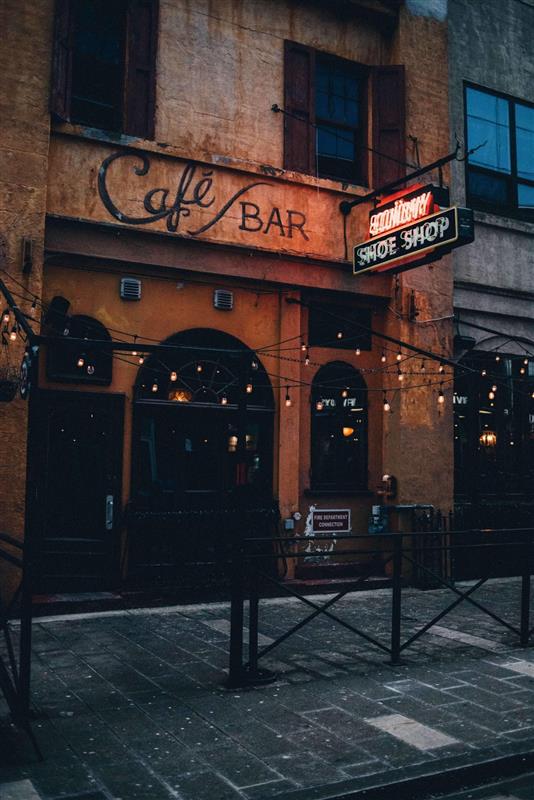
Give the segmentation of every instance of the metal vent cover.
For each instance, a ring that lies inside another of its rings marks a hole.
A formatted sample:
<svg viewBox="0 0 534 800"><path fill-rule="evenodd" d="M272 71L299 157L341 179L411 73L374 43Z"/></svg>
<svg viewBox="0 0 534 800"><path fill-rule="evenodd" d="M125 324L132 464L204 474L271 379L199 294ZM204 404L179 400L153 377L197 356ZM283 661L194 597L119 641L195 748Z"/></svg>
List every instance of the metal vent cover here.
<svg viewBox="0 0 534 800"><path fill-rule="evenodd" d="M141 289L142 285L140 280L132 277L123 277L120 282L120 298L127 300L135 300L137 301L141 299Z"/></svg>
<svg viewBox="0 0 534 800"><path fill-rule="evenodd" d="M233 309L234 299L233 292L228 290L220 289L215 289L214 292L213 304L216 309L229 311Z"/></svg>

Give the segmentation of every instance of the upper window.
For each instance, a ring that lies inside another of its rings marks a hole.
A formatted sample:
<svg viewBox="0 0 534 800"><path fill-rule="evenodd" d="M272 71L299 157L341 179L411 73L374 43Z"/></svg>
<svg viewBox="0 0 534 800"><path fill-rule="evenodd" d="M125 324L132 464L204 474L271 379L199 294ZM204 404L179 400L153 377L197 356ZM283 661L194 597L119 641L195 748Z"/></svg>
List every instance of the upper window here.
<svg viewBox="0 0 534 800"><path fill-rule="evenodd" d="M468 202L476 207L500 213L508 213L519 216L532 217L534 209L534 106L508 99L496 94L466 86L467 149L478 148L467 159L467 188Z"/></svg>
<svg viewBox="0 0 534 800"><path fill-rule="evenodd" d="M373 168L373 185L379 186L402 176L404 156L404 67L382 67L371 70L353 62L320 52L293 42L285 41L284 168L361 185L369 184L369 163ZM373 121L373 142L369 143L368 130L369 105ZM370 83L372 102L368 102Z"/></svg>
<svg viewBox="0 0 534 800"><path fill-rule="evenodd" d="M111 3L101 0L58 0L55 33L54 68L52 90L52 111L58 118L98 128L146 138L153 138L154 118L155 66L158 0L115 0Z"/></svg>

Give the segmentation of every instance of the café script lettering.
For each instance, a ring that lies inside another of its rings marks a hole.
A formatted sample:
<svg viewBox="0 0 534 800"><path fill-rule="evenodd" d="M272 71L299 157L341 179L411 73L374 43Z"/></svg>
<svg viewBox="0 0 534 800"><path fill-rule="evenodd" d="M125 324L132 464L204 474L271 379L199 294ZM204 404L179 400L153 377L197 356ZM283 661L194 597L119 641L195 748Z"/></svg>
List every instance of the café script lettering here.
<svg viewBox="0 0 534 800"><path fill-rule="evenodd" d="M168 232L179 232L182 220L190 217L193 210L210 210L211 217L203 226L187 228L186 233L191 236L198 236L211 228L223 219L231 208L238 206L239 229L252 234L268 234L272 232L284 237L300 236L308 242L309 237L305 229L307 219L304 213L290 209L283 209L273 206L263 209L256 203L240 199L257 187L272 185L262 181L256 181L243 186L224 201L219 200L216 193L214 171L200 167L193 162L187 162L181 171L175 191L165 187L154 187L144 194L142 203L146 216L132 216L122 211L112 198L108 186L110 166L116 161L125 158L137 160L132 166L133 173L140 178L148 175L151 166L149 157L142 153L118 152L107 157L101 164L98 174L98 192L103 204L109 213L120 222L131 225L148 225L164 219Z"/></svg>

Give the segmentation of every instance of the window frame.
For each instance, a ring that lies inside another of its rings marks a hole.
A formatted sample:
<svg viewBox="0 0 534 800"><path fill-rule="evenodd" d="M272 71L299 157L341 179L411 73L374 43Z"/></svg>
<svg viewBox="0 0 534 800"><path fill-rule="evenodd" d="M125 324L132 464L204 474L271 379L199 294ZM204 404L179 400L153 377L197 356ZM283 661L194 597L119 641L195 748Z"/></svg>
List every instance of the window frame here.
<svg viewBox="0 0 534 800"><path fill-rule="evenodd" d="M534 189L534 180L518 176L517 149L516 106L524 106L534 110L534 102L522 100L504 93L471 82L465 81L463 95L464 117L464 139L468 149L477 144L469 142L468 135L468 108L467 91L471 89L493 97L500 98L508 103L508 127L510 159L510 173L502 172L470 163L468 157L465 162L465 176L466 198L468 205L476 209L503 216L530 221L534 221L534 208L520 208L518 201L518 186L523 185L528 186ZM470 173L491 177L498 177L506 182L507 200L506 204L499 204L473 195L470 186Z"/></svg>

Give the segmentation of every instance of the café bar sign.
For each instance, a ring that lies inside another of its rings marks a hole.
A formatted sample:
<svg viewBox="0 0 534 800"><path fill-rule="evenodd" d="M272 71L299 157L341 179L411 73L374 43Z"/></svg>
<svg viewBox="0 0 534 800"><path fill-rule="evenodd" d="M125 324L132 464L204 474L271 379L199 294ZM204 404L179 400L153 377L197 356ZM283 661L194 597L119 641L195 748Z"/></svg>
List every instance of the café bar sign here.
<svg viewBox="0 0 534 800"><path fill-rule="evenodd" d="M440 187L422 186L385 198L370 214L369 229L370 239L354 247L354 274L369 272L397 272L416 267L437 260L454 248L474 241L473 210L453 206L443 208L442 204L448 205L448 192Z"/></svg>

